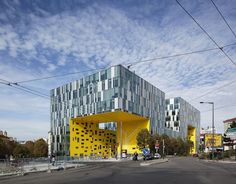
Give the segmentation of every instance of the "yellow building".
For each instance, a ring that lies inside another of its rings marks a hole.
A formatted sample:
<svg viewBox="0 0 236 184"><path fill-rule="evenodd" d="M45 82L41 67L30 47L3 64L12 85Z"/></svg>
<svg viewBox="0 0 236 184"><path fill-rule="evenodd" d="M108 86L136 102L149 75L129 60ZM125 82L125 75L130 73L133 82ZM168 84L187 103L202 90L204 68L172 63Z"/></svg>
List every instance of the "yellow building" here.
<svg viewBox="0 0 236 184"><path fill-rule="evenodd" d="M188 140L192 141L193 142L193 146L190 151L190 154L195 154L197 151L197 143L196 138L197 140L196 133L196 128L192 126L189 125L188 128Z"/></svg>
<svg viewBox="0 0 236 184"><path fill-rule="evenodd" d="M118 111L114 112L110 112L98 114L87 116L79 117L71 119L70 126L70 156L84 156L97 155L109 157L117 154L118 158L122 152L127 152L127 154L132 154L135 152L141 153L136 143L136 138L138 133L141 129L146 128L149 130L150 126L150 122L148 118L132 114L125 112ZM117 122L117 131L105 130L100 130L98 124L103 122Z"/></svg>
<svg viewBox="0 0 236 184"><path fill-rule="evenodd" d="M75 120L71 120L71 133L70 137L71 141L71 149L70 151L72 156L88 156L95 155L106 156L106 157L115 155L116 135L116 131L100 129L97 123L90 122L86 122L82 121L80 122Z"/></svg>

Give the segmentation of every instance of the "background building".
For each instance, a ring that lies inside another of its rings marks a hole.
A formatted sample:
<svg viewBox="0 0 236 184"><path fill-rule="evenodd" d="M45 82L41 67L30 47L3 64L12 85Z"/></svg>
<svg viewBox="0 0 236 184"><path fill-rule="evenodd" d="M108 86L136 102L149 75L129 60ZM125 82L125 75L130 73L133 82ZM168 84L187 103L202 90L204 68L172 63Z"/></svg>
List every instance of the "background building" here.
<svg viewBox="0 0 236 184"><path fill-rule="evenodd" d="M69 125L70 119L76 117L93 115L107 112L122 111L137 115L150 119L150 128L151 132L160 134L164 133L165 115L165 94L160 90L121 65L117 65L91 75L84 77L79 80L72 82L51 90L51 141L52 153L56 154L65 155L63 154L69 155L70 130Z"/></svg>
<svg viewBox="0 0 236 184"><path fill-rule="evenodd" d="M228 119L224 121L223 120L224 126L224 135L226 139L226 140L229 139L227 140L229 141L224 141L223 145L224 143L224 150L227 150L236 149L236 128L234 124L233 126L233 122L235 125L236 121L236 117L230 119Z"/></svg>
<svg viewBox="0 0 236 184"><path fill-rule="evenodd" d="M189 138L188 139L194 142L194 147L192 151L194 153L197 151L199 143L200 137L200 111L198 110L186 101L180 97L176 97L174 98L166 99L166 108L165 115L166 119L165 126L165 133L173 137L180 137L183 139Z"/></svg>
<svg viewBox="0 0 236 184"><path fill-rule="evenodd" d="M226 133L228 129L228 128L232 128L230 127L233 122L236 122L236 117L229 119L223 121L224 125L224 132Z"/></svg>

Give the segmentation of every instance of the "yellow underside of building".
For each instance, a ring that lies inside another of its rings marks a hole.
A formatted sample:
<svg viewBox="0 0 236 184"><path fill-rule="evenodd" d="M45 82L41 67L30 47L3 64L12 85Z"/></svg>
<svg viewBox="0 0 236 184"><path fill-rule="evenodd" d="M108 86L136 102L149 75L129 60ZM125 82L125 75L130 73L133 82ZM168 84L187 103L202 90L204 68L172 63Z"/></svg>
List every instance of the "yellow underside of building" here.
<svg viewBox="0 0 236 184"><path fill-rule="evenodd" d="M132 114L125 112L118 111L114 112L110 112L99 114L75 118L71 119L70 126L70 156L87 156L96 155L109 157L117 155L120 156L122 151L128 154L132 154L135 152L141 153L136 143L136 139L137 135L140 130L145 128L149 130L150 126L150 120L141 116ZM99 123L104 123L107 122L117 122L117 131L99 129Z"/></svg>
<svg viewBox="0 0 236 184"><path fill-rule="evenodd" d="M190 150L190 154L196 154L197 152L197 147L196 143L197 145L196 140L197 140L196 135L196 128L192 126L188 126L188 140L192 141L193 142L193 146Z"/></svg>

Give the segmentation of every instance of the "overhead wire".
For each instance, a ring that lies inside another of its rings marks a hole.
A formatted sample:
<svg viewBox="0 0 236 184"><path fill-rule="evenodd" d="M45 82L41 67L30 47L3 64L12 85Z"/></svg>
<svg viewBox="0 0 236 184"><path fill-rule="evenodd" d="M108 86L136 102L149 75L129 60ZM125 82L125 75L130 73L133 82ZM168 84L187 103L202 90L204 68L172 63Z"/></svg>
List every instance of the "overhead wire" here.
<svg viewBox="0 0 236 184"><path fill-rule="evenodd" d="M209 95L207 94L212 94L210 93L215 92L221 89L233 84L234 83L236 83L236 80L234 80L221 86L207 92L199 96L189 100L190 101L195 101L195 100L203 97Z"/></svg>
<svg viewBox="0 0 236 184"><path fill-rule="evenodd" d="M87 72L100 70L105 69L103 66L103 68L95 69L86 70L82 71L67 73L58 75L54 75L45 77L32 79L20 81L15 82L19 84L20 83L34 82L35 81L50 79L53 78L62 77L66 76L71 75L82 73L86 73Z"/></svg>
<svg viewBox="0 0 236 184"><path fill-rule="evenodd" d="M200 50L190 52L182 53L166 56L159 57L143 60L138 61L134 62L124 63L125 62L118 63L128 66L132 66L141 63L148 62L152 62L156 60L159 60L171 58L183 56L200 53L207 52L215 50L218 50L218 47L214 47L216 48L212 48ZM25 83L37 81L50 79L60 77L69 76L67 75L72 75L89 72L93 71L97 71L105 69L111 66L106 66L108 67L103 67L95 69L91 69L82 71L67 73L62 74L58 75L54 75L45 77L30 79L29 80L17 81L16 83L20 84L21 83ZM231 43L233 44L230 44L222 46L222 48L236 45L236 43Z"/></svg>
<svg viewBox="0 0 236 184"><path fill-rule="evenodd" d="M236 39L236 34L235 33L225 18L222 13L219 9L215 2L213 0L209 0L211 1L213 5L216 9L220 15L222 19L223 19L225 23L228 27Z"/></svg>
<svg viewBox="0 0 236 184"><path fill-rule="evenodd" d="M21 83L31 82L36 81L49 79L59 77L81 73L84 73L92 71L105 69L105 67L102 67L102 68L86 70L82 71L69 73L57 75L44 77L42 78L37 78L23 81L15 82L10 82L3 79L0 79L0 80L13 84L22 88L24 88L33 92L39 93L41 95L45 96L49 97L48 96L40 92L26 87L21 85ZM207 49L195 51L183 53L172 55L160 57L144 60L139 61L135 62L132 62L125 64L130 66L132 65L135 65L139 63L155 61L156 60L172 58L177 57L193 54L199 53L206 52L214 50L216 50L219 48L209 48L211 49ZM190 100L192 101L196 99L200 98L209 94L212 92L216 91L214 90L212 90L202 95ZM231 82L220 87L215 90L218 90L231 84L235 82L236 81L231 81ZM232 43L232 44L225 45L222 47L227 47L236 45L236 43Z"/></svg>
<svg viewBox="0 0 236 184"><path fill-rule="evenodd" d="M51 98L47 95L36 90L31 89L27 87L20 85L16 83L13 83L4 79L1 79L0 80L1 80L0 83L1 84L2 84L15 88L19 90L21 90L28 93L42 97L48 99L49 99ZM2 81L4 82L1 82Z"/></svg>
<svg viewBox="0 0 236 184"><path fill-rule="evenodd" d="M9 86L13 87L14 88L18 89L22 91L24 91L31 94L44 98L48 100L50 99L50 98L43 95L41 95L37 93L32 92L32 90L26 90L22 88L15 86L14 86L10 84Z"/></svg>
<svg viewBox="0 0 236 184"><path fill-rule="evenodd" d="M225 109L231 107L236 107L236 104L232 105L227 105L221 106L214 108L214 112L215 111L222 109ZM203 113L204 113L212 111L212 109L208 109L210 110L202 111L200 112Z"/></svg>
<svg viewBox="0 0 236 184"><path fill-rule="evenodd" d="M135 62L126 63L126 65L135 65L139 63L150 62L157 60L183 56L193 54L211 51L220 49L233 64L236 65L236 64L228 55L223 49L225 47L231 46L235 45L235 43L226 45L221 47L218 44L208 33L195 19L180 3L178 0L175 1L179 4L179 5L194 21L202 30L211 40L217 47L218 48L213 48L195 51L183 53L172 55L160 57L144 60L139 61ZM78 74L79 73L83 73L87 72L101 70L106 68L104 66L103 68L86 70L84 71L75 72L63 74L51 76L41 78L29 79L31 80L19 81L11 84L14 84L21 87L38 93L38 91L33 90L20 85L19 84L19 83L23 83L36 81L43 80L70 75ZM192 99L193 100L200 98L209 94L215 90L212 90L196 98ZM233 83L231 81L230 83L222 86L222 87L216 89L220 89L229 85ZM212 2L215 6L216 6L214 2ZM223 19L223 15L221 13L222 17ZM230 27L228 23L226 24ZM228 22L225 20L224 18L225 22ZM217 9L219 10L218 7ZM233 31L232 28L231 30ZM43 95L45 95L44 93Z"/></svg>
<svg viewBox="0 0 236 184"><path fill-rule="evenodd" d="M218 48L228 59L232 64L236 66L236 64L233 60L223 49L209 34L198 22L183 6L178 0L176 0L177 3L184 11L198 26L208 37Z"/></svg>

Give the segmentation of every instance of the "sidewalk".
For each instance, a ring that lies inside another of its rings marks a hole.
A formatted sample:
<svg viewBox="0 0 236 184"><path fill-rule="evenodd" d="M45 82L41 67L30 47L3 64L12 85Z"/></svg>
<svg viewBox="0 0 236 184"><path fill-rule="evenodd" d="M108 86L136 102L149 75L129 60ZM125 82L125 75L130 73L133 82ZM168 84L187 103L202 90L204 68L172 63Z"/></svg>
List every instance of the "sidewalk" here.
<svg viewBox="0 0 236 184"><path fill-rule="evenodd" d="M157 164L164 163L170 161L166 158L164 159L158 159L154 160L144 161L140 163L140 166L148 166L152 164Z"/></svg>
<svg viewBox="0 0 236 184"><path fill-rule="evenodd" d="M14 171L6 172L0 172L0 177L6 176L23 175L27 174L28 173L45 172L49 172L57 170L64 170L72 168L86 167L88 165L85 163L91 163L114 162L121 162L131 160L129 159L124 159L120 160L120 159L111 158L109 159L102 159L94 160L86 159L72 160L65 162L63 160L59 161L58 160L53 167L52 164L46 163L32 163L14 168Z"/></svg>
<svg viewBox="0 0 236 184"><path fill-rule="evenodd" d="M228 163L232 164L236 164L236 161L226 160L204 160L202 161L209 162L221 163L225 163L228 164Z"/></svg>
<svg viewBox="0 0 236 184"><path fill-rule="evenodd" d="M18 169L14 172L2 173L0 173L0 177L6 176L23 175L27 174L27 173L44 172L50 172L56 170L63 170L67 169L80 167L84 167L86 166L85 164L77 163L60 163L54 166L50 165L52 164L44 163L39 164L25 165L24 166L17 168Z"/></svg>

